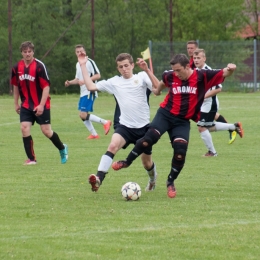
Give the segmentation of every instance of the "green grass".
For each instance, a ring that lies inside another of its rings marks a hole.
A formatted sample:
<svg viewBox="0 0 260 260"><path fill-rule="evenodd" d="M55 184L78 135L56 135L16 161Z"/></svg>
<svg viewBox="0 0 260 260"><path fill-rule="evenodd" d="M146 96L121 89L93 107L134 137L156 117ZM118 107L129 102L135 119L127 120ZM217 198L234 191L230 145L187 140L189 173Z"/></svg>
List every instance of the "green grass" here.
<svg viewBox="0 0 260 260"><path fill-rule="evenodd" d="M131 167L118 172L110 171L98 193L91 192L87 179L89 174L96 172L101 155L105 153L113 131L104 137L102 125L94 124L101 137L99 140L86 140L88 133L78 115L77 107L78 95L52 96L52 127L59 135L62 141L69 145L69 162L61 166L58 151L40 131L39 125L35 125L32 129L38 163L34 166L22 166L23 162L26 158L24 153L17 115L14 110L12 97L0 97L0 141L1 161L0 172L1 176L0 195L0 259L106 259L204 259L233 259L237 260L260 259L260 195L259 166L260 150L259 145L260 93L249 94L235 93L221 93L219 96L221 108L220 112L231 122L242 121L245 131L244 139L237 138L233 145L228 145L228 132L211 133L219 156L214 158L205 158L201 156L206 150L197 130L196 124L192 122L191 137L185 166L176 183L178 193L176 199L169 199L166 195L165 181L170 169L172 150L166 134L154 147L153 157L159 174L156 190L150 193L143 192L148 178L138 158ZM120 188L127 181L137 181L143 190L141 200L134 202L126 202L121 197ZM108 119L113 119L114 105L113 96L100 95L95 104L95 114ZM153 117L163 96L159 97L151 96L151 109ZM124 159L130 149L120 151L114 159Z"/></svg>

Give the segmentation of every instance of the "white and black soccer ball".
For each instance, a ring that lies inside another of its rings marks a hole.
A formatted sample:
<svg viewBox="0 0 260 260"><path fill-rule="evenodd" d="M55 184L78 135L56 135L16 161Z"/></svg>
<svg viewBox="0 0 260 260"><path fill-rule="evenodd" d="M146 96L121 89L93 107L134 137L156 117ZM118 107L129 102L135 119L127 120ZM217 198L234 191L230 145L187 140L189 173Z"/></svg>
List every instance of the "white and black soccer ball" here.
<svg viewBox="0 0 260 260"><path fill-rule="evenodd" d="M124 199L128 201L130 200L134 201L138 200L141 196L141 189L139 185L137 183L133 182L128 182L124 184L121 189L121 193Z"/></svg>

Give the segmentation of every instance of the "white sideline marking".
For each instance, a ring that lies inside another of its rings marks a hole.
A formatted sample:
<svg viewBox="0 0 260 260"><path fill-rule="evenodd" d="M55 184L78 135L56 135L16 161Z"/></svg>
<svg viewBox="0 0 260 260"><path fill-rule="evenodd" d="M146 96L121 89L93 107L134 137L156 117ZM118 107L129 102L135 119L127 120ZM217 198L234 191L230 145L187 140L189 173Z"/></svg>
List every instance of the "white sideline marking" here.
<svg viewBox="0 0 260 260"><path fill-rule="evenodd" d="M156 227L152 226L143 228L134 228L130 229L128 228L124 229L120 229L98 230L88 230L87 233L89 235L98 233L103 234L108 233L113 233L134 232L145 232L167 230L172 228L176 229L189 228L213 228L228 225L228 226L241 225L257 224L260 223L260 221L249 221L242 220L234 222L227 223L229 222L225 222L213 224L203 224L199 225L193 224L195 225L181 224L162 226L158 226ZM30 239L35 237L33 236L23 236L13 237L13 236L9 239ZM59 234L55 233L54 234L46 235L46 236L42 234L41 236L46 238L51 237L60 237L61 235L59 231ZM85 232L70 232L70 234L78 235L84 233L85 235ZM0 240L7 240L7 238L6 238L1 237Z"/></svg>
<svg viewBox="0 0 260 260"><path fill-rule="evenodd" d="M19 122L8 122L10 123L6 123L0 124L0 126L4 126L8 125L19 124Z"/></svg>

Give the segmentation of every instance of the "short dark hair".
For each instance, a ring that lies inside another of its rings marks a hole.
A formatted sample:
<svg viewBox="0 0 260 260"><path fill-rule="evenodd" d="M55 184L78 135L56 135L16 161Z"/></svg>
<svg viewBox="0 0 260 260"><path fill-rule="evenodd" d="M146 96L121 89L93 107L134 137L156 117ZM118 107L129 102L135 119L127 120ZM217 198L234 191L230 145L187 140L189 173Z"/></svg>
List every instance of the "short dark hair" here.
<svg viewBox="0 0 260 260"><path fill-rule="evenodd" d="M186 45L190 44L194 44L197 48L198 46L198 42L194 40L189 40L191 41L188 41Z"/></svg>
<svg viewBox="0 0 260 260"><path fill-rule="evenodd" d="M123 53L119 54L116 58L115 62L116 60L116 62L126 60L126 59L129 60L130 64L133 64L134 62L133 58L130 54L126 53Z"/></svg>
<svg viewBox="0 0 260 260"><path fill-rule="evenodd" d="M189 60L187 56L184 54L179 54L175 55L171 60L170 63L172 65L178 64L178 62L181 66L185 67L189 64Z"/></svg>
<svg viewBox="0 0 260 260"><path fill-rule="evenodd" d="M22 43L21 42L20 49L21 52L25 49L29 48L34 51L34 44L30 41L26 41Z"/></svg>
<svg viewBox="0 0 260 260"><path fill-rule="evenodd" d="M77 44L76 46L75 44L75 49L79 48L83 48L85 51L85 48L83 44Z"/></svg>

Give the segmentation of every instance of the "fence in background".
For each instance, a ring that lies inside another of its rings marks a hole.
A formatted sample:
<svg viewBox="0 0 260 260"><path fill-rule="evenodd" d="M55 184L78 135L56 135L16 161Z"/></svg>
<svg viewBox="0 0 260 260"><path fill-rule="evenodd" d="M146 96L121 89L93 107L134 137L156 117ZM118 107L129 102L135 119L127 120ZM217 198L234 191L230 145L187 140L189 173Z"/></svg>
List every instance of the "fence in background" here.
<svg viewBox="0 0 260 260"><path fill-rule="evenodd" d="M207 58L206 63L214 69L223 68L229 63L233 63L237 65L237 69L233 76L227 78L223 84L223 91L236 91L251 92L260 90L259 68L260 62L260 52L259 54L260 45L258 41L254 39L249 40L237 41L198 41L199 47L205 49ZM169 62L172 56L178 53L183 53L187 54L186 47L186 42L176 42L172 43L166 42L155 42L149 41L149 45L152 57L154 73L160 80L163 71L170 69L170 64Z"/></svg>

